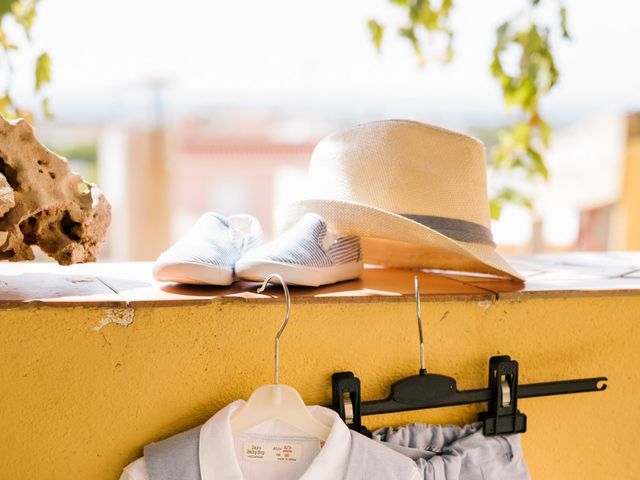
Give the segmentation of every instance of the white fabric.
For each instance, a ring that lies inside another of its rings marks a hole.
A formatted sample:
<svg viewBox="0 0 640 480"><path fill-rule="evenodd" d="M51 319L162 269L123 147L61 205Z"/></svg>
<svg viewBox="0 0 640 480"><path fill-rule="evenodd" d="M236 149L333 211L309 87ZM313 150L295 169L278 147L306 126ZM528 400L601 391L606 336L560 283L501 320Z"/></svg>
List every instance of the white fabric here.
<svg viewBox="0 0 640 480"><path fill-rule="evenodd" d="M317 480L340 479L344 477L348 460L351 438L349 430L334 411L320 406L307 407L312 415L321 422L331 426L331 431L322 449L318 439L311 438L294 428L281 422L265 422L234 437L231 432L230 419L233 412L245 403L244 399L232 403L217 413L203 425L200 434L200 465L202 480L286 480L290 479ZM260 461L244 459L244 442L251 442L259 444L284 442L284 441L298 445L296 462ZM120 480L149 480L143 456L124 468Z"/></svg>
<svg viewBox="0 0 640 480"><path fill-rule="evenodd" d="M484 436L480 422L461 427L452 425L411 424L396 428L386 427L373 432L373 439L414 460L424 480L531 480L521 447L519 435L508 435Z"/></svg>

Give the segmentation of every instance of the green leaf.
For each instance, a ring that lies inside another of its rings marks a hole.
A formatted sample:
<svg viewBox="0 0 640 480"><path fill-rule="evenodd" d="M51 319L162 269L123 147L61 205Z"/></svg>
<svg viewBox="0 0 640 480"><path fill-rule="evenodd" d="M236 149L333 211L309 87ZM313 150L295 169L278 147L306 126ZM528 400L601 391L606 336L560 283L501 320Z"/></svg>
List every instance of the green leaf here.
<svg viewBox="0 0 640 480"><path fill-rule="evenodd" d="M408 11L408 15L412 25L414 25L419 22L422 13L422 9L424 4L424 0L410 0L407 5Z"/></svg>
<svg viewBox="0 0 640 480"><path fill-rule="evenodd" d="M544 148L549 146L551 126L541 118L539 109L542 100L557 83L559 75L551 45L551 26L538 18L537 11L545 8L540 0L527 0L521 12L504 22L497 28L490 66L491 73L501 89L504 103L514 114L515 120L512 126L498 132L496 145L491 148L493 168L511 171L522 177L547 179L549 174L544 158ZM449 15L453 7L453 0L387 0L401 9L406 21L405 26L398 30L398 34L409 42L417 55L420 65L424 64L424 52L428 47L445 45L436 57L443 62L451 60L453 53L453 34L448 25ZM512 203L531 208L531 199L511 189L503 189L498 196L492 199L490 206L492 217L498 217L506 204ZM555 23L553 29L560 30L564 38L569 38L565 0L558 0L559 29ZM383 39L383 25L371 19L368 24L375 47L379 52ZM446 43L429 41L436 35L444 38Z"/></svg>
<svg viewBox="0 0 640 480"><path fill-rule="evenodd" d="M17 23L22 26L28 38L30 38L30 33L36 14L36 6L37 0L32 0L28 1L16 2L12 5L12 12Z"/></svg>
<svg viewBox="0 0 640 480"><path fill-rule="evenodd" d="M3 117L7 118L11 116L10 108L12 108L12 102L11 98L7 92L5 95L0 98L0 113Z"/></svg>
<svg viewBox="0 0 640 480"><path fill-rule="evenodd" d="M512 127L511 131L515 144L519 147L524 150L531 141L531 137L532 133L529 124L524 122L518 122Z"/></svg>
<svg viewBox="0 0 640 480"><path fill-rule="evenodd" d="M499 219L505 205L510 204L521 206L528 209L531 209L533 205L532 201L530 197L511 188L506 187L499 190L490 200L489 206L490 210L491 218L495 220Z"/></svg>
<svg viewBox="0 0 640 480"><path fill-rule="evenodd" d="M405 28L400 28L397 33L402 37L406 38L411 43L416 54L418 58L419 63L422 67L425 63L425 60L419 43L417 38L415 34L415 31L413 27L409 27Z"/></svg>
<svg viewBox="0 0 640 480"><path fill-rule="evenodd" d="M17 46L11 44L8 37L7 36L0 26L0 46L1 46L6 50L13 49Z"/></svg>
<svg viewBox="0 0 640 480"><path fill-rule="evenodd" d="M46 53L42 53L37 59L36 63L35 74L35 90L36 92L40 91L43 85L51 81L51 63L49 55Z"/></svg>
<svg viewBox="0 0 640 480"><path fill-rule="evenodd" d="M441 18L444 17L448 16L453 5L453 0L442 0L442 2L438 10L438 13Z"/></svg>
<svg viewBox="0 0 640 480"><path fill-rule="evenodd" d="M551 133L551 128L550 124L538 117L537 121L541 139L544 146L547 147L549 146L550 137Z"/></svg>
<svg viewBox="0 0 640 480"><path fill-rule="evenodd" d="M490 215L492 219L497 220L500 218L502 210L502 204L498 201L495 199L491 199L489 205L490 211Z"/></svg>
<svg viewBox="0 0 640 480"><path fill-rule="evenodd" d="M13 8L16 3L19 3L19 0L0 0L0 19L6 14L12 11Z"/></svg>
<svg viewBox="0 0 640 480"><path fill-rule="evenodd" d="M447 46L445 53L443 57L443 61L444 63L448 63L452 61L454 57L453 40L453 35L451 32L449 35Z"/></svg>
<svg viewBox="0 0 640 480"><path fill-rule="evenodd" d="M48 120L55 118L50 107L50 102L48 98L44 98L41 103L42 113L43 111L44 117Z"/></svg>
<svg viewBox="0 0 640 480"><path fill-rule="evenodd" d="M517 105L524 109L528 111L538 91L533 78L528 77L521 80L523 81L512 90L505 95L505 100L508 106Z"/></svg>
<svg viewBox="0 0 640 480"><path fill-rule="evenodd" d="M567 10L565 6L561 6L559 13L560 17L560 25L562 33L562 37L566 39L570 39L571 38L568 30L567 23Z"/></svg>
<svg viewBox="0 0 640 480"><path fill-rule="evenodd" d="M424 33L427 37L434 35L446 37L446 43L437 56L440 61L444 63L451 61L453 54L452 33L447 24L453 5L453 0L442 0L438 2L430 0L389 0L389 2L403 10L407 21L407 26L398 29L398 34L409 41L418 59L419 65L424 66L425 60L421 38ZM368 25L372 36L373 42L379 52L383 33L379 22L369 21Z"/></svg>
<svg viewBox="0 0 640 480"><path fill-rule="evenodd" d="M433 10L429 7L428 3L425 3L420 14L419 19L423 26L428 30L432 31L437 30L439 26L439 22L440 18L439 13Z"/></svg>
<svg viewBox="0 0 640 480"><path fill-rule="evenodd" d="M527 150L528 155L532 160L532 173L541 175L547 181L549 177L549 173L541 154L537 150L530 146L529 146Z"/></svg>
<svg viewBox="0 0 640 480"><path fill-rule="evenodd" d="M381 50L381 45L383 37L384 31L384 26L372 19L368 21L367 25L372 36L372 40L378 52L382 51Z"/></svg>
<svg viewBox="0 0 640 480"><path fill-rule="evenodd" d="M496 31L496 45L494 49L494 56L496 51L500 52L505 49L506 45L510 40L508 35L510 26L509 22L505 22L498 27Z"/></svg>

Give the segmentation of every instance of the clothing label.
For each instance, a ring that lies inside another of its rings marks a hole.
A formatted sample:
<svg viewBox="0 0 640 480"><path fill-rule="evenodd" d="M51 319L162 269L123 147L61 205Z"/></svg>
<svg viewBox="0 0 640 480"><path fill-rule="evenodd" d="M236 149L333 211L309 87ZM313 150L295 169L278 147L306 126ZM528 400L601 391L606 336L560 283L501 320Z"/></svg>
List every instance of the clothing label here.
<svg viewBox="0 0 640 480"><path fill-rule="evenodd" d="M260 461L296 462L301 459L302 449L302 445L297 443L279 442L243 442L243 456L245 460Z"/></svg>

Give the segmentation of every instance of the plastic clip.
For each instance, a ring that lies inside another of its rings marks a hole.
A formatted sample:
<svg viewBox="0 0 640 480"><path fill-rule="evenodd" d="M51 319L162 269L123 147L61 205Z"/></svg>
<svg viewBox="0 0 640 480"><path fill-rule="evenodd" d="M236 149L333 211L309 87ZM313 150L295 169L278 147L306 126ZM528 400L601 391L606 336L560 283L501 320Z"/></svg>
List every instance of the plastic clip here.
<svg viewBox="0 0 640 480"><path fill-rule="evenodd" d="M490 358L489 367L489 388L491 395L488 405L488 411L478 414L478 420L483 422L483 432L485 436L521 433L526 432L526 416L517 409L518 391L518 363L507 356L495 356Z"/></svg>
<svg viewBox="0 0 640 480"><path fill-rule="evenodd" d="M360 380L351 372L340 372L332 375L332 390L333 394L332 405L332 409L337 412L349 428L365 435L372 436L366 428L362 426L361 409L361 395Z"/></svg>

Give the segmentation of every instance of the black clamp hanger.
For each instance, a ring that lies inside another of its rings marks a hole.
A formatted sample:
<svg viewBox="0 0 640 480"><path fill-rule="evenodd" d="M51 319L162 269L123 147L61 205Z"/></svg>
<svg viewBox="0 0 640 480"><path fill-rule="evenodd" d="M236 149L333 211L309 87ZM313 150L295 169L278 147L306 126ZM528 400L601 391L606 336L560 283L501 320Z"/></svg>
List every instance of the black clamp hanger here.
<svg viewBox="0 0 640 480"><path fill-rule="evenodd" d="M490 399L488 403L488 410L479 414L477 419L483 423L483 434L488 435L495 435L515 433L522 433L526 431L527 417L517 409L518 393L518 363L507 356L495 356L490 358L489 367L489 381Z"/></svg>
<svg viewBox="0 0 640 480"><path fill-rule="evenodd" d="M604 377L520 385L518 381L518 362L505 355L491 357L489 364L489 377L488 388L460 391L454 378L439 374L427 373L424 357L424 346L418 281L416 276L415 282L417 311L420 340L420 369L418 374L399 380L392 385L390 395L384 399L361 402L361 389L360 380L351 372L341 372L333 375L333 402L331 406L352 429L367 434L368 430L362 424L362 416L477 403L488 402L488 410L477 417L483 424L484 435L499 435L513 433L521 433L526 431L526 416L517 409L517 398L534 397L606 390L606 384L600 384L608 379Z"/></svg>
<svg viewBox="0 0 640 480"><path fill-rule="evenodd" d="M332 389L333 395L331 408L336 411L349 427L351 429L359 432L370 437L370 432L362 425L360 408L361 404L361 395L360 380L351 372L340 372L332 375Z"/></svg>

